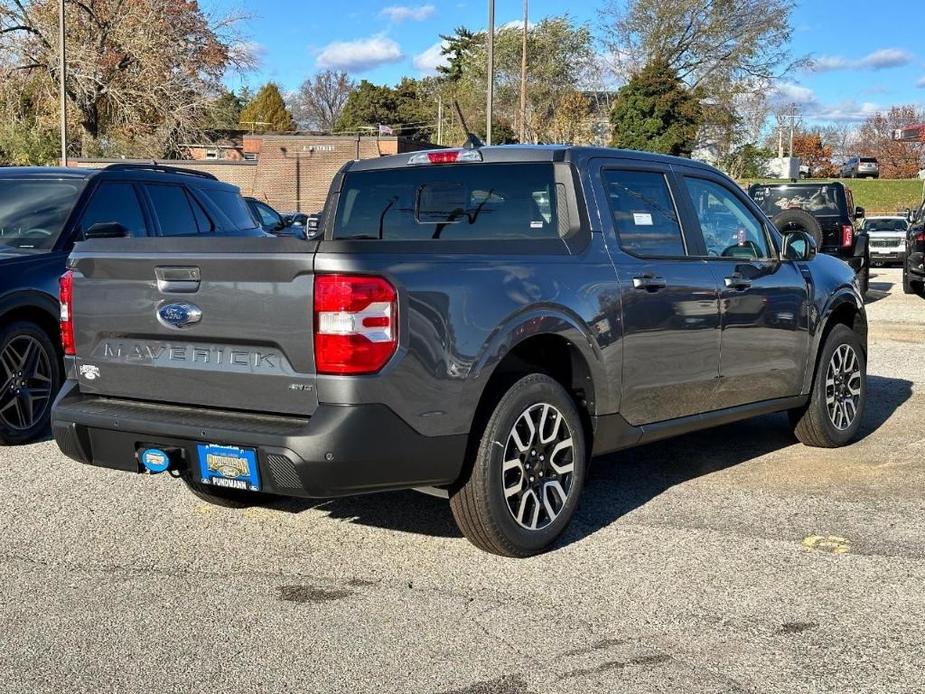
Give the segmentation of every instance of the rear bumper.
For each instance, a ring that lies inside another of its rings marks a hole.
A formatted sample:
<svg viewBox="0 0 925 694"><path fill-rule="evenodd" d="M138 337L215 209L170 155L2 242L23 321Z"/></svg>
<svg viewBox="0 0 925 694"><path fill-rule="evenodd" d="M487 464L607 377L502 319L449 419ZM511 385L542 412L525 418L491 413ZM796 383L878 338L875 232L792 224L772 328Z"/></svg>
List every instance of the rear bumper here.
<svg viewBox="0 0 925 694"><path fill-rule="evenodd" d="M256 449L263 491L290 496L321 498L422 486L441 486L453 483L461 474L468 436L423 437L385 405L320 405L311 418L283 417L138 402L82 395L74 381L67 381L56 401L52 415L53 436L64 454L82 463L131 472L142 471L135 452L142 446L156 446L179 450L179 473L189 474L198 468L196 444L215 443Z"/></svg>

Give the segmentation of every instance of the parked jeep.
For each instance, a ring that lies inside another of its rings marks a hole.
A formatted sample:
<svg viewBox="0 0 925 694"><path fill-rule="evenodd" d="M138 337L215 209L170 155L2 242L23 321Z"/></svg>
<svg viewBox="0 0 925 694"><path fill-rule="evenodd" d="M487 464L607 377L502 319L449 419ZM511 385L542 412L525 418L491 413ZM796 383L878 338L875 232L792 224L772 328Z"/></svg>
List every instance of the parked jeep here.
<svg viewBox="0 0 925 694"><path fill-rule="evenodd" d="M152 165L119 164L103 169L0 168L0 377L0 445L29 442L48 428L52 401L63 380L59 342L58 282L75 240L84 238L235 234L263 234L252 219L236 188L218 182L211 175Z"/></svg>
<svg viewBox="0 0 925 694"><path fill-rule="evenodd" d="M820 252L840 258L849 264L856 273L862 295L866 295L869 285L871 259L868 234L863 231L858 223L865 215L864 209L855 205L852 192L848 187L839 182L808 182L783 184L753 184L748 191L751 196L782 233L801 231L811 235Z"/></svg>
<svg viewBox="0 0 925 694"><path fill-rule="evenodd" d="M78 243L62 283L67 382L54 407L53 433L63 452L79 462L136 473L171 472L200 497L224 506L261 503L271 495L325 497L416 487L447 498L460 530L476 545L490 552L519 557L541 552L559 537L575 513L591 457L765 413L787 412L797 438L810 446L839 447L855 438L863 416L866 394L867 326L863 301L846 264L815 252L815 242L802 231L781 235L754 202L723 174L696 162L644 153L594 148L474 146L349 162L334 179L322 221L322 240L304 242L281 238L271 248L252 239L176 239L168 253L143 239Z"/></svg>

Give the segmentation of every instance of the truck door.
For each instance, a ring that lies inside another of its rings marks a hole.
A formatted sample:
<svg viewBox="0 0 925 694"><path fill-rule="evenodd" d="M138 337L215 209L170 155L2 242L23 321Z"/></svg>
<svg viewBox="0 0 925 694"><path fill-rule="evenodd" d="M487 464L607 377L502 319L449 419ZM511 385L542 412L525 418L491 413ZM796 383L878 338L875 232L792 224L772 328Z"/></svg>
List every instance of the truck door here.
<svg viewBox="0 0 925 694"><path fill-rule="evenodd" d="M753 207L747 197L722 178L707 171L690 169L682 174L688 198L694 208L706 247L708 263L721 290L722 356L715 405L717 409L800 394L808 351L808 340L806 306L808 290L806 281L795 263L781 259L769 233L766 220Z"/></svg>
<svg viewBox="0 0 925 694"><path fill-rule="evenodd" d="M672 175L666 166L644 162L633 163L622 159L600 164L597 179L602 225L620 283L624 322L621 414L632 425L654 423L710 410L719 369L720 329L717 280L700 255L702 241L691 234L697 232L681 220L671 188Z"/></svg>

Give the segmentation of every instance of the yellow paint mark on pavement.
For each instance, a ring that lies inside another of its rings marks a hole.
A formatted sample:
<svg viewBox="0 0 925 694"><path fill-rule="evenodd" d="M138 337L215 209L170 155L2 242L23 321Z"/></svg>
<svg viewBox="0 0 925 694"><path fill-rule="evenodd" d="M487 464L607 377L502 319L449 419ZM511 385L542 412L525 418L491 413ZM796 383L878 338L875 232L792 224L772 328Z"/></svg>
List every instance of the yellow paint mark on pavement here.
<svg viewBox="0 0 925 694"><path fill-rule="evenodd" d="M843 554L850 552L850 542L847 538L831 535L827 536L811 535L802 540L802 545L809 550L826 552L836 554Z"/></svg>

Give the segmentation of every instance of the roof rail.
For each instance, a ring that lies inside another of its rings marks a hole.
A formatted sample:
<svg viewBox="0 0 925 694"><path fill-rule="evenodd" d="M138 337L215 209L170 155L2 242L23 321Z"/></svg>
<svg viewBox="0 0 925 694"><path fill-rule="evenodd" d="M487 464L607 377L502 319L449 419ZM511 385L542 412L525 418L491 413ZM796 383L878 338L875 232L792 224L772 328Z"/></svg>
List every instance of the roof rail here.
<svg viewBox="0 0 925 694"><path fill-rule="evenodd" d="M114 171L151 170L160 172L195 176L212 180L218 180L217 177L210 173L192 169L170 166L158 163L155 159L150 162L134 162L114 163L105 167L105 170Z"/></svg>

